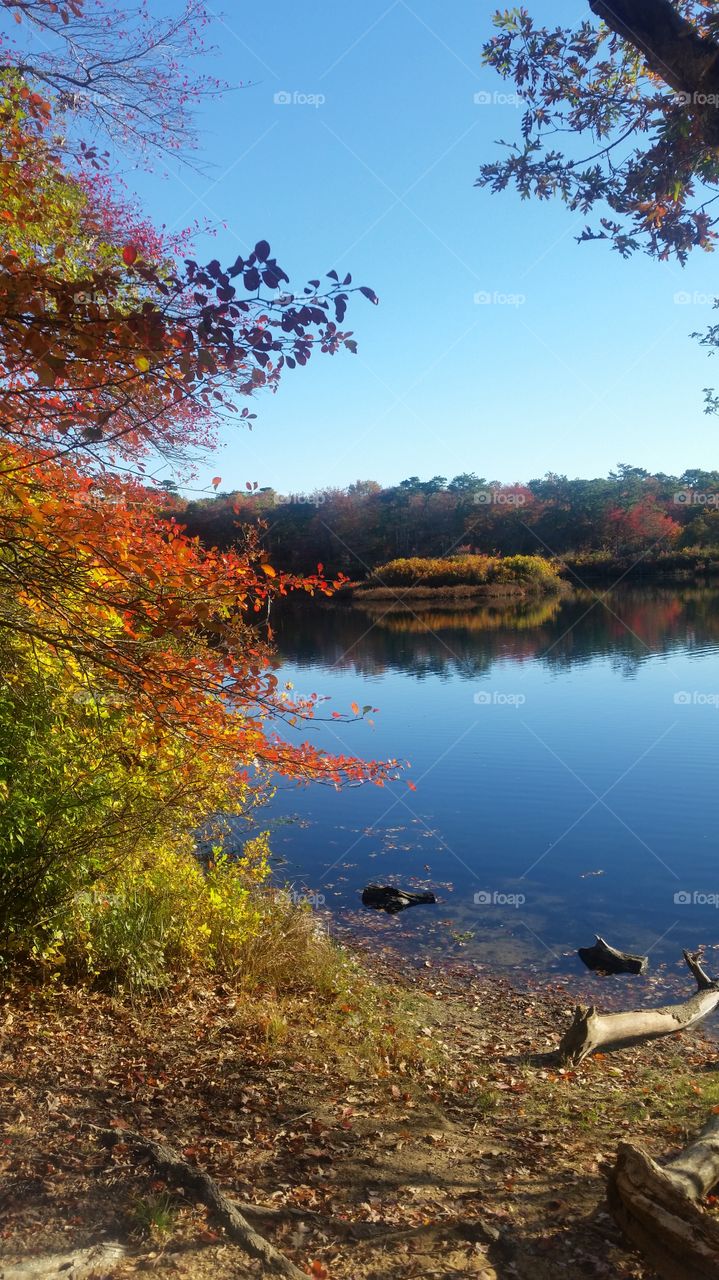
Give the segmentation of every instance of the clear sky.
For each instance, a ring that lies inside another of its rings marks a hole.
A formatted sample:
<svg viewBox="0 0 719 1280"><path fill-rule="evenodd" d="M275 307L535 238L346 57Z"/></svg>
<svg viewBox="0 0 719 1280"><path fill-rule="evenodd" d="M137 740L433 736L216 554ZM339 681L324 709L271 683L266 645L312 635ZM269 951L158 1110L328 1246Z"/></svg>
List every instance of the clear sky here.
<svg viewBox="0 0 719 1280"><path fill-rule="evenodd" d="M296 286L335 267L381 295L378 309L358 296L347 315L359 342L359 356L314 357L309 367L287 375L277 395L257 400L255 431L228 434L227 448L201 475L222 474L222 488L240 487L248 480L298 493L368 477L391 484L411 474L452 476L466 470L503 482L536 477L550 470L575 475L605 474L618 460L668 472L719 465L719 420L704 416L702 387L719 383L719 371L688 335L710 323L716 259L701 253L684 269L637 256L626 262L602 244L577 245L582 222L558 203L539 205L473 187L481 162L496 154L495 140L518 138L522 108L505 99L512 87L481 66L481 46L491 31L492 4L456 0L451 6L425 0L365 0L360 6L332 3L253 5L227 2L215 25L218 76L250 86L204 105L200 113L201 151L209 176L182 167L165 178L127 175L157 221L178 227L200 217L225 226L199 250L229 260L264 236ZM589 4L555 0L527 0L532 11L550 23L579 21Z"/></svg>

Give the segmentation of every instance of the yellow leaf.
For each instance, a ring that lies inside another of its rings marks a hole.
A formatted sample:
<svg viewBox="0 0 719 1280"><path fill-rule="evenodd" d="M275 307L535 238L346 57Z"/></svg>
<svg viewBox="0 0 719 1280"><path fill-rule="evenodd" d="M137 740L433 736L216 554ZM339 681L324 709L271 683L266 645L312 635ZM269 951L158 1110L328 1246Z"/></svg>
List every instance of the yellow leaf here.
<svg viewBox="0 0 719 1280"><path fill-rule="evenodd" d="M269 577L276 577L276 571L274 567L269 564L265 563L261 566L264 573Z"/></svg>

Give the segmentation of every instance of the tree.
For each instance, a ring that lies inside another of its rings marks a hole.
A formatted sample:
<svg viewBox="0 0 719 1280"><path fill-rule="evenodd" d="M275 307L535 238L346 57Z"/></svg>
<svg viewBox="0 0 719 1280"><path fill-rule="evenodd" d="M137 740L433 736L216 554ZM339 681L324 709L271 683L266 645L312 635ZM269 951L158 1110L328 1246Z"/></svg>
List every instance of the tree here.
<svg viewBox="0 0 719 1280"><path fill-rule="evenodd" d="M332 355L341 348L356 349L351 333L342 329L352 279L331 272L326 290L315 280L296 298L266 241L224 269L216 259L204 267L189 259L180 271L170 260L162 239L149 237L144 226L124 219L118 228L117 209L98 191L64 171L49 136L49 105L8 77L0 110L5 125L0 168L8 193L3 225L11 247L0 257L0 409L6 438L24 446L50 445L64 454L78 451L83 462L117 462L153 451L172 461L212 442L218 411L237 413L236 394L251 396L262 388L275 389L284 370L306 364L315 349Z"/></svg>
<svg viewBox="0 0 719 1280"><path fill-rule="evenodd" d="M223 91L217 79L190 70L207 51L202 38L212 16L203 0L182 0L173 16L155 17L145 5L127 9L114 8L98 0L0 0L0 8L18 24L14 36L6 35L0 41L0 69L14 69L23 79L55 97L57 109L66 110L71 127L82 121L84 130L102 131L112 142L127 145L150 156L159 153L185 153L195 145L191 116L193 104L206 95ZM89 158L75 128L75 145Z"/></svg>
<svg viewBox="0 0 719 1280"><path fill-rule="evenodd" d="M712 249L717 233L717 216L711 208L719 192L719 19L710 0L590 0L590 9L602 21L597 25L587 20L553 29L537 25L525 7L497 13L493 19L499 33L485 45L484 60L503 76L511 78L526 102L521 143L510 144L506 157L482 166L478 183L497 191L514 185L522 196L559 197L574 211L597 214L580 239L607 238L624 257L639 248L663 260L674 254L683 262L692 248Z"/></svg>
<svg viewBox="0 0 719 1280"><path fill-rule="evenodd" d="M178 263L174 250L112 187L109 170L88 174L86 151L65 146L65 115L88 124L83 96L63 97L63 113L37 89L38 80L62 90L64 61L25 63L15 58L0 74L0 230L0 690L0 784L5 816L0 863L0 920L5 936L27 923L48 922L63 896L94 880L102 868L171 831L179 839L212 810L241 811L265 794L274 775L339 784L393 777L394 766L329 755L292 739L291 729L315 714L317 697L296 698L277 683L268 631L258 626L269 600L293 590L329 592L322 570L303 578L276 572L255 534L230 551L201 547L161 506L169 494L143 480L150 461L186 467L214 443L218 423L231 412L246 426L254 416L236 400L276 386L287 371L305 365L315 351L355 350L354 338L342 326L353 282L332 271L295 294L266 241L224 269L219 261ZM86 22L113 17L103 6L33 0L3 7L33 21L71 29L79 58L90 57ZM132 26L115 49L96 26L98 60L113 47L115 68L132 59ZM158 66L146 75L169 76L163 48ZM32 755L38 756L37 786L32 786Z"/></svg>
<svg viewBox="0 0 719 1280"><path fill-rule="evenodd" d="M675 541L681 530L680 525L664 512L652 498L644 498L631 505L613 508L608 513L606 523L606 535L614 551L620 554L624 552L639 552L652 549L659 544L670 544Z"/></svg>
<svg viewBox="0 0 719 1280"><path fill-rule="evenodd" d="M719 547L719 510L714 506L703 511L689 522L683 529L679 546L693 548L710 548L715 549Z"/></svg>

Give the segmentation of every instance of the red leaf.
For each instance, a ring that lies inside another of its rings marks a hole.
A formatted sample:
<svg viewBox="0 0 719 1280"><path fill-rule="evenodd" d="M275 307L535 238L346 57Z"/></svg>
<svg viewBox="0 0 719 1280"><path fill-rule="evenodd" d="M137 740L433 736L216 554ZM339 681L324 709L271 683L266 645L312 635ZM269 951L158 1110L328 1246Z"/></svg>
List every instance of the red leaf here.
<svg viewBox="0 0 719 1280"><path fill-rule="evenodd" d="M123 262L128 266L132 266L136 261L138 256L137 249L132 245L126 245L122 253Z"/></svg>
<svg viewBox="0 0 719 1280"><path fill-rule="evenodd" d="M212 487L216 490L221 482L221 476L216 476L211 480Z"/></svg>

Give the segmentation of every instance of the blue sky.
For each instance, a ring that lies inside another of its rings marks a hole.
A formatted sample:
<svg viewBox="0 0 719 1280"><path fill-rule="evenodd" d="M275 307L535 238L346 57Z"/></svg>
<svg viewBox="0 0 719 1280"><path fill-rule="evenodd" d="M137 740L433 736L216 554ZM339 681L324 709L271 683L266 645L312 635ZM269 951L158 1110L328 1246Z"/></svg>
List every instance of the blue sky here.
<svg viewBox="0 0 719 1280"><path fill-rule="evenodd" d="M183 167L166 176L127 175L157 221L179 226L198 218L228 225L199 250L229 260L264 236L296 285L334 267L375 288L382 301L378 309L358 297L348 316L359 342L359 356L315 357L307 369L288 375L276 396L259 399L254 432L228 432L226 449L201 473L204 480L217 471L228 489L250 480L295 493L369 477L390 484L411 474L451 476L466 470L507 482L555 471L576 475L605 474L618 460L669 472L719 463L719 420L704 416L702 390L719 376L689 334L709 323L716 276L713 258L702 253L684 269L638 257L626 262L602 244L577 245L582 223L559 204L538 205L473 187L481 162L496 154L495 139L518 137L522 109L506 99L513 88L480 65L493 6L458 0L450 7L423 0L365 0L361 6L277 2L271 7L228 3L215 24L218 76L253 85L202 106L199 121L205 176ZM530 0L531 10L550 23L579 20L589 5Z"/></svg>

